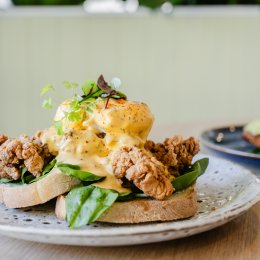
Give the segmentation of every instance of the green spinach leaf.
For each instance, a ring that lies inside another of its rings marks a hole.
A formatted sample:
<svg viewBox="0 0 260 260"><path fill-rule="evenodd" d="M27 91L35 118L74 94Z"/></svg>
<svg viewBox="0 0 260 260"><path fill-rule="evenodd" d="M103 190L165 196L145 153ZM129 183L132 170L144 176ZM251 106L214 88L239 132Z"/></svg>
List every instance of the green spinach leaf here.
<svg viewBox="0 0 260 260"><path fill-rule="evenodd" d="M50 163L45 166L43 170L42 175L46 175L48 173L53 169L56 164L57 160L55 159L53 159Z"/></svg>
<svg viewBox="0 0 260 260"><path fill-rule="evenodd" d="M11 183L17 185L30 184L39 180L45 177L52 169L55 165L57 161L56 159L53 159L50 163L45 166L42 172L42 175L38 177L35 178L28 170L26 167L23 167L21 174L21 180L13 180L4 178L0 179L0 183Z"/></svg>
<svg viewBox="0 0 260 260"><path fill-rule="evenodd" d="M76 165L62 163L58 163L57 166L60 171L69 176L72 176L78 178L79 180L88 182L91 181L96 181L100 180L104 178L103 176L98 176L92 173L80 170L80 167Z"/></svg>
<svg viewBox="0 0 260 260"><path fill-rule="evenodd" d="M118 196L118 193L114 191L93 186L91 185L88 186L76 188L70 191L66 198L66 218L68 222L70 227L74 228L78 228L85 225L93 222L99 218L107 209L109 209L116 200Z"/></svg>
<svg viewBox="0 0 260 260"><path fill-rule="evenodd" d="M25 173L29 170L25 167L23 167L21 174L21 181L23 185L25 182Z"/></svg>
<svg viewBox="0 0 260 260"><path fill-rule="evenodd" d="M11 179L3 178L1 178L0 181L0 183L4 184L6 183L10 183L13 181Z"/></svg>
<svg viewBox="0 0 260 260"><path fill-rule="evenodd" d="M172 181L172 184L175 189L175 191L183 190L184 189L191 185L198 177L204 173L208 165L209 161L209 159L208 158L204 158L199 160L194 163L189 171L180 176L176 178Z"/></svg>
<svg viewBox="0 0 260 260"><path fill-rule="evenodd" d="M151 197L143 193L126 192L123 193L119 193L119 195L117 199L118 202L122 202L132 200L136 198L149 198Z"/></svg>
<svg viewBox="0 0 260 260"><path fill-rule="evenodd" d="M50 163L45 166L43 170L42 175L36 178L30 180L29 183L33 183L43 178L53 169L56 164L57 160L55 159L53 159Z"/></svg>

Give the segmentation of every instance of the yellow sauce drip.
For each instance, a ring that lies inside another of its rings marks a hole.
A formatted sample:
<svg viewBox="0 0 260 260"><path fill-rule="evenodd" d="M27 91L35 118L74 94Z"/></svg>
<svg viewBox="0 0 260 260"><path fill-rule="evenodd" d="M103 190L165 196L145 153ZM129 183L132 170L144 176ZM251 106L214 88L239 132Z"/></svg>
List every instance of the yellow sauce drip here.
<svg viewBox="0 0 260 260"><path fill-rule="evenodd" d="M114 176L110 159L113 152L119 149L123 146L136 146L142 149L153 123L153 117L147 105L142 103L126 101L123 102L111 99L108 109L104 109L105 105L105 101L99 98L96 102L96 108L94 112L88 114L75 124L63 123L64 136L58 136L54 128L52 127L46 130L42 137L42 141L47 144L51 152L57 156L57 161L65 163L74 164L80 166L82 170L90 172L100 176L106 177L103 181L93 184L96 186L108 189L112 189L121 192L126 192L131 190L122 187L120 181ZM64 102L58 109L55 120L64 120L62 116L69 105L69 102ZM105 137L99 134L105 132Z"/></svg>

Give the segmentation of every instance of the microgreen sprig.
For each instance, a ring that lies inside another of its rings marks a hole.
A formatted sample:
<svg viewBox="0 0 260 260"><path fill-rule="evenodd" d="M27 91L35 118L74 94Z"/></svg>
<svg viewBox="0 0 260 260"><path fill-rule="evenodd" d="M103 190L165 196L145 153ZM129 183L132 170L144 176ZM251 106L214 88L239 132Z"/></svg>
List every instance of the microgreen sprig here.
<svg viewBox="0 0 260 260"><path fill-rule="evenodd" d="M96 83L95 81L91 80L86 81L81 87L83 94L81 95L76 94L75 90L79 87L79 84L73 82L65 81L62 83L65 88L73 91L74 95L70 103L68 110L64 113L66 121L81 121L84 113L92 113L95 105L95 100L100 97L101 98L107 99L105 106L106 109L110 98L119 99L127 99L126 95L117 90L122 84L120 78L113 78L110 85L105 81L103 75L100 75ZM49 109L53 108L53 101L51 97L47 97L42 104L42 108ZM47 94L51 90L56 90L52 84L48 84L42 88L40 95L42 96ZM63 135L63 127L61 121L55 121L54 124L58 135ZM82 115L82 110L84 112Z"/></svg>

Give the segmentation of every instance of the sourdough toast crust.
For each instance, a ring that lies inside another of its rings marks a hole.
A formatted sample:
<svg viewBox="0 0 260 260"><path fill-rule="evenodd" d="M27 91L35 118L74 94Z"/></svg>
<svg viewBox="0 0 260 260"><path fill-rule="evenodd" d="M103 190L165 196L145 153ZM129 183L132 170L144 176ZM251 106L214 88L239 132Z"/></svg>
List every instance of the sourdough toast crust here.
<svg viewBox="0 0 260 260"><path fill-rule="evenodd" d="M77 179L66 175L62 173L57 169L53 169L47 176L38 181L31 184L17 185L8 184L4 184L0 185L0 203L4 203L8 208L20 208L32 206L44 203L56 197L69 191L80 184L80 181Z"/></svg>
<svg viewBox="0 0 260 260"><path fill-rule="evenodd" d="M127 224L142 223L147 222L162 221L166 221L177 220L191 217L191 216L195 215L198 209L197 200L197 195L195 185L193 185L180 192L175 193L167 199L162 201L151 199L137 199L125 202L117 202L112 205L110 209L103 214L97 221L102 222ZM55 213L59 219L64 220L66 213L66 205L65 203L66 197L62 195L57 198Z"/></svg>

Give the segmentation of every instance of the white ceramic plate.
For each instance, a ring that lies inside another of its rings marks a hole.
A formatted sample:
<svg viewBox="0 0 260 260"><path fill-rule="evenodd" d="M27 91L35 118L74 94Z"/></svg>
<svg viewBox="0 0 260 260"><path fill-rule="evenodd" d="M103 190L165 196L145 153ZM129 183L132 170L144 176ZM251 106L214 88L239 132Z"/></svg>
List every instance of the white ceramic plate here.
<svg viewBox="0 0 260 260"><path fill-rule="evenodd" d="M27 240L58 244L100 246L112 246L141 244L169 240L188 236L214 228L223 224L238 216L247 210L260 199L260 183L259 179L249 171L239 166L227 161L213 157L207 155L210 159L210 164L205 174L198 179L197 184L199 208L198 212L194 217L185 220L160 223L137 224L133 225L97 224L90 225L78 230L69 229L66 223L57 220L54 214L54 202L45 205L24 209L8 209L0 204L0 233L8 236Z"/></svg>

